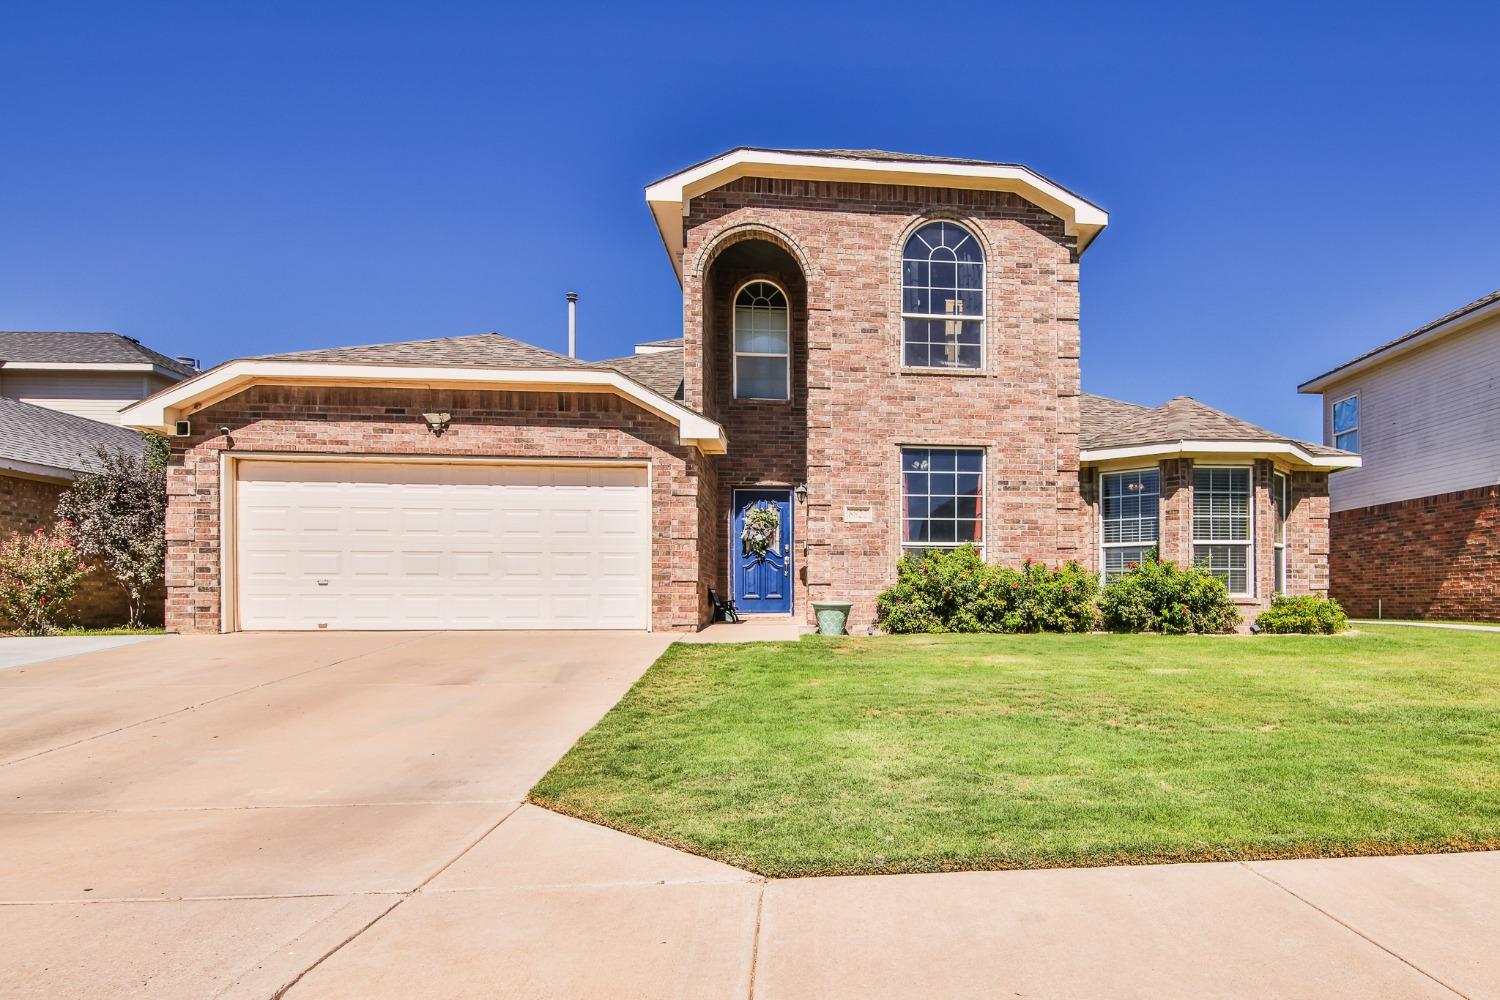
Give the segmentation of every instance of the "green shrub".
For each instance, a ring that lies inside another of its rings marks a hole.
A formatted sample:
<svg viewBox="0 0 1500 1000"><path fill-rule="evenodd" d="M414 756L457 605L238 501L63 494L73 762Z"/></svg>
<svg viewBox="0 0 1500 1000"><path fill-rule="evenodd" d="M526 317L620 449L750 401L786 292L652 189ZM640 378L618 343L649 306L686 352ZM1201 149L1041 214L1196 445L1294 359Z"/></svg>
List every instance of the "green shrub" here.
<svg viewBox="0 0 1500 1000"><path fill-rule="evenodd" d="M1255 624L1259 630L1268 633L1332 634L1344 631L1348 626L1347 616L1338 601L1318 595L1280 596L1273 599L1271 607L1257 617Z"/></svg>
<svg viewBox="0 0 1500 1000"><path fill-rule="evenodd" d="M1092 574L1072 562L1054 571L1039 563L1027 562L1020 570L988 566L971 544L950 550L930 549L922 556L906 555L899 561L897 582L877 597L878 620L885 631L895 633L1089 631L1098 625L1097 584Z"/></svg>
<svg viewBox="0 0 1500 1000"><path fill-rule="evenodd" d="M1160 560L1153 549L1138 565L1103 588L1099 603L1104 625L1111 630L1132 632L1151 631L1174 634L1193 633L1222 633L1232 631L1240 621L1240 615L1231 600L1224 582L1202 568L1179 569L1173 562Z"/></svg>
<svg viewBox="0 0 1500 1000"><path fill-rule="evenodd" d="M58 630L65 616L66 606L75 593L79 583L91 568L82 560L66 526L56 526L50 530L38 529L30 534L15 534L0 544L0 607L18 632L27 635L51 635Z"/></svg>

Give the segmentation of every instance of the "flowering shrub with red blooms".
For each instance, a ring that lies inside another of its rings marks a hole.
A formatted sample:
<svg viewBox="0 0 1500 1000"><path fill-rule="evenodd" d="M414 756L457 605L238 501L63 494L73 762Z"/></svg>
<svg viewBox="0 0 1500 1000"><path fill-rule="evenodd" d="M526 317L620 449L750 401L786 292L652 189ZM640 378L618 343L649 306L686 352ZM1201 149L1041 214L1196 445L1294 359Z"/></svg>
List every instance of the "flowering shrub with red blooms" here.
<svg viewBox="0 0 1500 1000"><path fill-rule="evenodd" d="M66 613L66 605L73 596L80 581L91 569L78 552L67 524L63 522L50 530L38 529L30 534L15 534L0 544L0 609L22 635L47 635L57 632Z"/></svg>
<svg viewBox="0 0 1500 1000"><path fill-rule="evenodd" d="M1139 632L1146 631L1174 634L1191 633L1223 633L1232 631L1241 619L1223 581L1198 566L1180 570L1172 561L1161 561L1153 549L1140 564L1129 566L1130 572L1115 579L1104 588L1099 602L1105 626L1115 631Z"/></svg>
<svg viewBox="0 0 1500 1000"><path fill-rule="evenodd" d="M933 549L920 556L907 554L899 561L897 582L876 598L880 626L890 633L1090 631L1098 626L1096 577L1073 562L1053 570L1041 563L1029 561L1020 569L987 565L974 547L968 544L951 550Z"/></svg>

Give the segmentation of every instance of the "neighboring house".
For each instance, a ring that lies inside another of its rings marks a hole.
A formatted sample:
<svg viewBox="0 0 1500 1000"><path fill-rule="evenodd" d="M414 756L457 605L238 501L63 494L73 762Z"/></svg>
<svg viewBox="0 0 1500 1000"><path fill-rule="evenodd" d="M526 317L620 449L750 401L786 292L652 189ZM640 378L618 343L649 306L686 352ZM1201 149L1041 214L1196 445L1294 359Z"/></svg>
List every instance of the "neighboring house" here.
<svg viewBox="0 0 1500 1000"><path fill-rule="evenodd" d="M120 411L124 406L196 374L196 364L189 359L171 359L119 334L99 332L0 332L0 538L52 525L59 494L83 472L95 470L97 449L140 451L143 443L139 433L121 426ZM119 624L129 616L126 594L101 572L87 578L74 605L77 619L87 625Z"/></svg>
<svg viewBox="0 0 1500 1000"><path fill-rule="evenodd" d="M1326 587L1327 472L1359 463L1341 450L1290 440L1181 397L1154 409L1080 394L1079 258L1108 222L1100 208L1022 166L868 151L789 151L740 148L651 184L645 195L683 291L683 336L607 362L582 362L493 334L284 354L229 362L130 407L126 424L176 434L169 487L168 626L176 630L413 628L699 628L712 618L709 589L734 598L742 612L808 619L812 599L851 599L854 630L873 622L875 595L892 581L901 552L974 542L993 563L1072 560L1117 573L1155 544L1171 557L1207 563L1251 615L1277 591L1320 592ZM747 513L758 506L780 519L771 550L757 556L740 542Z"/></svg>
<svg viewBox="0 0 1500 1000"><path fill-rule="evenodd" d="M96 470L98 449L140 452L143 446L142 436L133 430L0 397L0 539L53 525L58 497L81 473ZM76 619L84 625L116 625L128 619L128 601L123 591L101 572L90 575L83 583L72 607Z"/></svg>
<svg viewBox="0 0 1500 1000"><path fill-rule="evenodd" d="M118 425L120 410L126 405L197 373L193 359L167 357L130 338L107 332L0 332L0 397Z"/></svg>
<svg viewBox="0 0 1500 1000"><path fill-rule="evenodd" d="M1500 291L1493 292L1300 385L1300 392L1323 395L1325 441L1362 454L1364 466L1332 478L1331 590L1353 614L1364 616L1500 619Z"/></svg>

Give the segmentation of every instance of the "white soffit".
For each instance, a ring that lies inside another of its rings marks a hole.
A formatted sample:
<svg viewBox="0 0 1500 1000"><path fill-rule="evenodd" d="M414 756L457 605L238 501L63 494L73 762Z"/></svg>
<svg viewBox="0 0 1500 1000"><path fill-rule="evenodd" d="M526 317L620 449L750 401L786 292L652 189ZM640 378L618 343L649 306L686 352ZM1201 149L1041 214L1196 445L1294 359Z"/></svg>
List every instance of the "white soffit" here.
<svg viewBox="0 0 1500 1000"><path fill-rule="evenodd" d="M1066 232L1077 237L1080 255L1108 224L1107 212L1024 166L919 160L895 160L749 149L737 149L656 182L646 188L646 198L678 278L682 280L683 219L693 197L744 176L871 183L882 183L1013 192L1064 220Z"/></svg>
<svg viewBox="0 0 1500 1000"><path fill-rule="evenodd" d="M725 453L728 444L722 426L612 370L420 366L247 359L232 361L138 401L121 410L124 426L168 434L177 420L190 418L194 412L255 385L365 385L389 387L420 387L606 392L626 398L678 426L681 441L709 454Z"/></svg>

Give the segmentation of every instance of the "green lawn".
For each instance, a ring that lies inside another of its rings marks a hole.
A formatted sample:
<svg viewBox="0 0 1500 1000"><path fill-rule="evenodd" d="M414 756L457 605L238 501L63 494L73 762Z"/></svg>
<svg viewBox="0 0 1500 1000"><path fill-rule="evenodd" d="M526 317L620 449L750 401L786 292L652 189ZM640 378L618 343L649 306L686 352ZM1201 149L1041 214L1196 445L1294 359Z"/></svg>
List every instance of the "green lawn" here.
<svg viewBox="0 0 1500 1000"><path fill-rule="evenodd" d="M1500 639L1490 634L1367 626L1358 634L1330 637L981 636L826 639L735 645L675 645L531 792L538 804L770 875L934 871L1220 859L1356 855L1500 848Z"/></svg>

